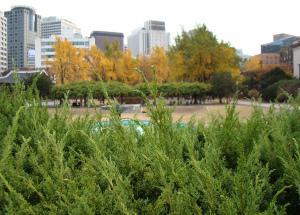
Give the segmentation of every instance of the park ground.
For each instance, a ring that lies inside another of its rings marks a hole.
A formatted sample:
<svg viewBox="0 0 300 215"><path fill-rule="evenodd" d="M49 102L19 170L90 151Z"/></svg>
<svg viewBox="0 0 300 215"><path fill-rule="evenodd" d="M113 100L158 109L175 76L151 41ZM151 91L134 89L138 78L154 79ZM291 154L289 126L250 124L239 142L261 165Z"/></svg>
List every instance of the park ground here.
<svg viewBox="0 0 300 215"><path fill-rule="evenodd" d="M193 117L197 120L204 122L208 122L214 117L220 116L224 116L226 112L226 105L222 104L206 104L202 105L198 105L178 106L168 106L173 110L172 115L174 123L179 120L183 122L187 122ZM245 120L250 117L253 110L253 105L249 102L240 102L235 106L241 120ZM100 111L100 107L96 108L71 108L72 115L77 116L81 116L87 113L94 114ZM149 119L146 108L143 108L144 111L140 113L122 113L120 118L135 118L141 120L145 120ZM265 111L267 111L270 105L260 104L261 108ZM52 108L49 108L50 113L54 113L56 109ZM103 111L103 115L106 116L109 112Z"/></svg>

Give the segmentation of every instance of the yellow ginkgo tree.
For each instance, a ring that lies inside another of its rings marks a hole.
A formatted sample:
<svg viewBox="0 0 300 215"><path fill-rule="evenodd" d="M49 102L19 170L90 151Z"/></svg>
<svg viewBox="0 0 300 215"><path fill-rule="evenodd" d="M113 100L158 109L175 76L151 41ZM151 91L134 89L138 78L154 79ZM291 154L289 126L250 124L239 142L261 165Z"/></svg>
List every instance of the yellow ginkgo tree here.
<svg viewBox="0 0 300 215"><path fill-rule="evenodd" d="M62 39L57 37L55 43L53 47L55 52L55 56L52 60L47 62L50 69L50 73L56 76L56 84L63 84L76 81L89 80L88 72L89 68L89 65L85 57L85 50L80 50L75 47L66 39Z"/></svg>
<svg viewBox="0 0 300 215"><path fill-rule="evenodd" d="M86 53L88 53L86 57L88 62L89 62L90 73L89 74L91 78L91 79L96 81L100 79L104 80L105 81L110 80L115 78L115 75L113 74L112 67L112 63L104 54L104 53L95 46L94 46Z"/></svg>
<svg viewBox="0 0 300 215"><path fill-rule="evenodd" d="M122 53L119 62L118 60L117 73L117 80L124 83L129 84L134 84L138 83L141 79L141 77L136 70L136 69L138 65L138 60L133 58L130 50L129 50Z"/></svg>

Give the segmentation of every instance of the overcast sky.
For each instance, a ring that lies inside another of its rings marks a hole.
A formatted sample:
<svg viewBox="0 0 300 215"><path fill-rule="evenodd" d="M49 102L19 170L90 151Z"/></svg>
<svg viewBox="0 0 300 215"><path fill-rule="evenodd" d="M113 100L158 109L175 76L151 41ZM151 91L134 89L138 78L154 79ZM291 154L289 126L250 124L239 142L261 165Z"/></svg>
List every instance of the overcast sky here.
<svg viewBox="0 0 300 215"><path fill-rule="evenodd" d="M127 44L127 36L135 29L143 25L144 21L149 19L166 21L167 31L171 32L172 44L176 35L180 33L182 29L189 30L199 24L206 24L209 29L214 32L218 39L228 42L236 48L243 50L244 54L256 54L260 52L260 44L271 42L273 34L282 32L296 35L300 35L300 0L0 0L0 11L6 11L15 5L27 5L35 8L38 14L43 17L50 16L56 16L67 19L77 24L82 30L83 35L88 36L94 30L123 32L125 35L125 44Z"/></svg>

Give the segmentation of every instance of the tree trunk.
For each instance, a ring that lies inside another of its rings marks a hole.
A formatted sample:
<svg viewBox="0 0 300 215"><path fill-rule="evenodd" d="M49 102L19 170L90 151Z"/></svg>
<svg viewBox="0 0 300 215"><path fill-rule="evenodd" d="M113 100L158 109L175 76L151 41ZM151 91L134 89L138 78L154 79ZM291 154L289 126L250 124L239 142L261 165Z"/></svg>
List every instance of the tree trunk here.
<svg viewBox="0 0 300 215"><path fill-rule="evenodd" d="M88 97L84 96L84 107L88 106L87 105L87 98Z"/></svg>
<svg viewBox="0 0 300 215"><path fill-rule="evenodd" d="M193 96L195 106L197 103L197 96Z"/></svg>
<svg viewBox="0 0 300 215"><path fill-rule="evenodd" d="M64 75L62 75L61 78L61 84L64 85Z"/></svg>
<svg viewBox="0 0 300 215"><path fill-rule="evenodd" d="M219 103L222 104L222 97L219 97Z"/></svg>

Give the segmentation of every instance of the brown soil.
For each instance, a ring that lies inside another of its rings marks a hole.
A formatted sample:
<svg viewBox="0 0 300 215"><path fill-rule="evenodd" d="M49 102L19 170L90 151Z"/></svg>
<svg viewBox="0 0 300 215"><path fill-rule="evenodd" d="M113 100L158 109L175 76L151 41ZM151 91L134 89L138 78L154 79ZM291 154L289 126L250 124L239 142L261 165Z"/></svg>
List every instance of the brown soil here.
<svg viewBox="0 0 300 215"><path fill-rule="evenodd" d="M212 116L225 115L226 110L224 105L214 104L216 105L203 105L187 106L183 106L169 107L174 109L172 116L174 121L180 120L186 122L193 117L197 120L202 120L200 121L206 122L210 120ZM236 105L236 109L239 114L240 119L243 120L248 119L251 114L253 109L251 106L241 105ZM71 111L74 116L79 116L83 115L87 112L93 114L100 110L99 108L96 110L92 108L72 108ZM148 113L122 113L121 118L135 118L143 120L144 119L149 119ZM54 113L55 109L53 108L49 108L50 113ZM263 108L265 112L268 108ZM104 116L108 112L103 112Z"/></svg>

